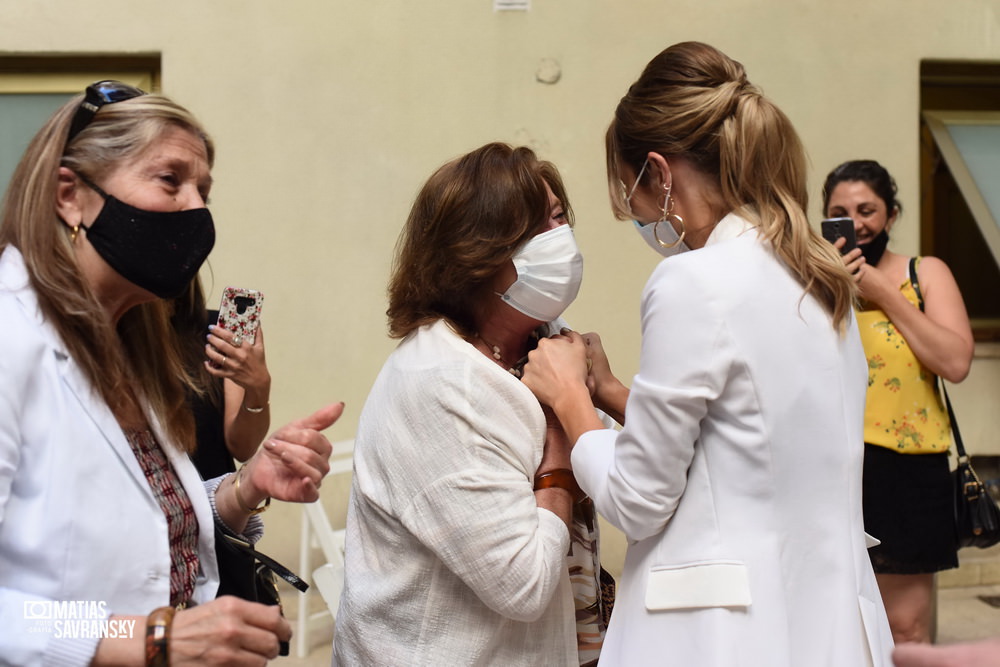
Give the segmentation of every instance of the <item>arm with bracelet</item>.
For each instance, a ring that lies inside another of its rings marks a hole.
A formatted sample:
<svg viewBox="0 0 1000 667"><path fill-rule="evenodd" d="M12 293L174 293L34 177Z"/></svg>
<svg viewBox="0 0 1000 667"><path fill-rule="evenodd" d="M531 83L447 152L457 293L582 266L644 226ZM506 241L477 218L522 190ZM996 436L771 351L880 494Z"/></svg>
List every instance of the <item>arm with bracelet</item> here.
<svg viewBox="0 0 1000 667"><path fill-rule="evenodd" d="M570 463L571 444L568 440L565 432L550 409L544 408L547 423L545 440L542 459L533 479L533 487L538 507L554 512L569 528L572 519L573 505L581 500L584 495L573 476Z"/></svg>
<svg viewBox="0 0 1000 667"><path fill-rule="evenodd" d="M571 469L565 468L559 468L536 474L534 481L534 490L539 491L544 489L557 488L566 491L570 496L574 503L578 503L582 501L587 497L577 482Z"/></svg>
<svg viewBox="0 0 1000 667"><path fill-rule="evenodd" d="M211 374L222 379L224 404L223 425L226 446L231 455L242 463L250 458L266 435L270 425L269 403L271 379L266 363L263 333L259 323L260 305L263 299L262 293L252 290L242 290L254 297L256 307L250 320L249 307L241 316L234 301L250 297L232 295L234 288L227 288L218 320L219 324L210 326L206 348L206 367Z"/></svg>
<svg viewBox="0 0 1000 667"><path fill-rule="evenodd" d="M178 667L182 665L216 666L251 663L263 657L271 659L279 656L279 642L290 640L291 628L278 609L227 596L206 604L179 610L169 606L156 608L147 616L114 616L113 619L134 622L134 629L130 637L102 639L90 663L92 667L132 666L159 667Z"/></svg>

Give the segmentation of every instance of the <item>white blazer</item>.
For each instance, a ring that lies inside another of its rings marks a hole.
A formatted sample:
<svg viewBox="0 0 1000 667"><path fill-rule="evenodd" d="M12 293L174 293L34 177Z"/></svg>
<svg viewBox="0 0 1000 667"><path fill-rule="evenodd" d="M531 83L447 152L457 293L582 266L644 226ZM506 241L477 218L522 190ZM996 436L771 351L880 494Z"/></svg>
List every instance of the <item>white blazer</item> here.
<svg viewBox="0 0 1000 667"><path fill-rule="evenodd" d="M87 664L97 643L56 637L50 623L48 633L39 630L46 605L34 605L33 601L103 601L108 614L143 615L169 603L170 558L166 520L123 433L106 404L96 394L52 327L43 320L18 250L8 246L0 256L0 629L0 665ZM158 424L151 425L190 497L200 526L198 549L202 566L194 596L197 603L213 599L219 582L214 552L213 514L203 483L187 456L169 444Z"/></svg>
<svg viewBox="0 0 1000 667"><path fill-rule="evenodd" d="M855 321L843 336L833 329L830 316L802 288L748 222L732 214L721 221L704 248L661 261L643 293L641 367L632 384L623 431L592 431L580 438L571 456L576 476L603 515L626 534L630 544L601 661L601 665L668 665L728 667L891 666L891 636L868 556L861 512L862 434L867 372Z"/></svg>

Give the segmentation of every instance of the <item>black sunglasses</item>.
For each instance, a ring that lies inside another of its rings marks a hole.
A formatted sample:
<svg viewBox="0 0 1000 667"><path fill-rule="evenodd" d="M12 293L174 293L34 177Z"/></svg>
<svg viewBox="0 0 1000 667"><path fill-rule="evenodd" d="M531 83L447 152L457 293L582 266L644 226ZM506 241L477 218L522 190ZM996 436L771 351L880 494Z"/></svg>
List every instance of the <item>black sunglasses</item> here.
<svg viewBox="0 0 1000 667"><path fill-rule="evenodd" d="M66 146L90 123L97 112L102 106L146 95L145 91L130 85L114 80L104 80L90 85L86 88L85 96L73 118L67 138Z"/></svg>

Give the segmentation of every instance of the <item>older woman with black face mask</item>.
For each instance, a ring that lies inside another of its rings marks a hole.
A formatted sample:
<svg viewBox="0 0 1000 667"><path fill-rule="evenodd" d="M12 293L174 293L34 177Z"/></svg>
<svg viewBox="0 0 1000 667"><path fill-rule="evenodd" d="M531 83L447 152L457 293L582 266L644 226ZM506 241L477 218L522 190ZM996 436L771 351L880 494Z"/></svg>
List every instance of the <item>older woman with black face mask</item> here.
<svg viewBox="0 0 1000 667"><path fill-rule="evenodd" d="M276 431L240 471L203 484L187 455L194 447L194 423L184 397L189 384L169 322L168 302L187 287L214 245L214 223L205 205L212 182L213 144L195 117L170 100L111 80L93 85L59 109L33 139L11 179L0 224L0 514L0 663L16 665L257 665L276 654L291 632L279 609L229 597L215 600L218 574L213 548L214 526L253 541L261 534L259 515L269 499L315 501L331 447L319 432L334 422L344 406L336 404Z"/></svg>
<svg viewBox="0 0 1000 667"><path fill-rule="evenodd" d="M576 296L582 276L582 259L574 239L569 204L556 169L527 149L491 143L441 167L420 190L400 239L388 294L390 335L402 339L377 378L361 416L355 446L355 472L347 520L346 579L334 641L335 665L578 665L595 663L603 638L604 620L598 592L597 533L592 505L582 497L572 473L564 434L519 379L526 355L539 338L563 327L559 317Z"/></svg>

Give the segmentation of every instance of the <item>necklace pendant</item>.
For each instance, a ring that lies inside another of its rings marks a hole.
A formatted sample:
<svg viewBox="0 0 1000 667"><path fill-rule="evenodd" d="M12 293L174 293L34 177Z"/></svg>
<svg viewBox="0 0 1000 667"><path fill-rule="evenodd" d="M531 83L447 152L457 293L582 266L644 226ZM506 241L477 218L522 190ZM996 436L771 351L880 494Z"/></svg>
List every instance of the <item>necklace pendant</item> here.
<svg viewBox="0 0 1000 667"><path fill-rule="evenodd" d="M502 355L501 355L499 346L494 345L493 347L492 345L492 355L495 359L499 361L502 360Z"/></svg>

